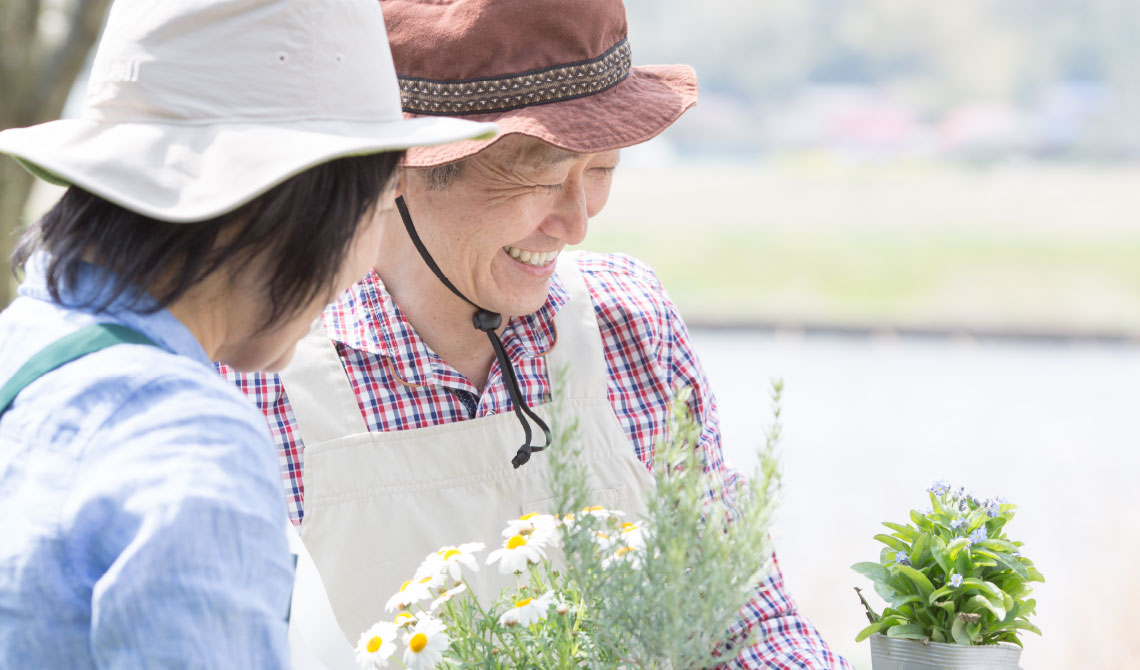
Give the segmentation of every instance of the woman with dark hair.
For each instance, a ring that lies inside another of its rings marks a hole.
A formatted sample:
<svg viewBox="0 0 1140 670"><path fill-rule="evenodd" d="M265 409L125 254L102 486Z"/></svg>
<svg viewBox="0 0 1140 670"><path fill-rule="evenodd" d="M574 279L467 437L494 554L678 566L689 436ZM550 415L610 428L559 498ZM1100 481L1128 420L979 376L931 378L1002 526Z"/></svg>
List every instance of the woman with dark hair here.
<svg viewBox="0 0 1140 670"><path fill-rule="evenodd" d="M294 573L283 530L287 525L275 453L262 416L212 371L211 360L243 370L281 369L324 305L372 266L378 239L377 216L394 201L397 165L404 149L494 133L494 126L451 119L403 121L379 4L371 0L235 0L231 2L118 0L111 12L94 64L82 118L0 132L0 147L41 177L70 186L60 201L20 239L12 261L27 274L18 298L0 316L0 538L0 668L179 667L271 668L288 665L287 620Z"/></svg>

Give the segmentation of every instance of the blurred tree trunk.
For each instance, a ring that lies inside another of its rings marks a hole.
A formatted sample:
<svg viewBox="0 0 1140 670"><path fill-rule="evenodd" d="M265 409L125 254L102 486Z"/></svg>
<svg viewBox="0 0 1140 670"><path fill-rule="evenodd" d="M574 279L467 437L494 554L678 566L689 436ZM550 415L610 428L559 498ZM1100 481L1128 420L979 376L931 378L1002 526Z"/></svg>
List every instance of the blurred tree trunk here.
<svg viewBox="0 0 1140 670"><path fill-rule="evenodd" d="M58 118L89 51L97 37L111 0L4 0L0 4L0 129L27 126ZM8 261L34 180L13 161L7 157L0 159L0 310L15 296Z"/></svg>

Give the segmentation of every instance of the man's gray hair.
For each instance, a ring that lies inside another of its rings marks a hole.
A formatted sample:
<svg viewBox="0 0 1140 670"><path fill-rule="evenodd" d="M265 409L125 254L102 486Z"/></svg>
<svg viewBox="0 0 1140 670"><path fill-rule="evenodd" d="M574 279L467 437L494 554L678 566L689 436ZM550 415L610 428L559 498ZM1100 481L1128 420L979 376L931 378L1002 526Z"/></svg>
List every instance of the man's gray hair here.
<svg viewBox="0 0 1140 670"><path fill-rule="evenodd" d="M441 191L449 189L459 178L463 170L465 160L458 161L424 169L422 171L423 178L425 179L428 190Z"/></svg>

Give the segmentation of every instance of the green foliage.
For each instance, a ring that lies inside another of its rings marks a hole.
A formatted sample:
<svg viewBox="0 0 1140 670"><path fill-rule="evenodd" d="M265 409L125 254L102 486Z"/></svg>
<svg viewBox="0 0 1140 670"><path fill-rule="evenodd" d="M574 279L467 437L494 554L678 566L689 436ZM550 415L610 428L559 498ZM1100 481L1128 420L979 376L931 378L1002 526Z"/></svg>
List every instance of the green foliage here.
<svg viewBox="0 0 1140 670"><path fill-rule="evenodd" d="M704 668L722 664L733 650L749 644L749 636L729 637L728 633L765 574L772 554L768 531L781 480L775 451L779 436L779 403L782 384L776 381L773 392L775 419L760 453L759 465L750 482L739 490L713 495L724 490L723 481L711 481L702 468L703 451L699 444L700 427L689 417L683 397L675 401L668 441L658 446L653 465L656 493L649 503L645 549L639 562L608 562L593 549L592 521L574 526L564 537L569 570L596 611L597 621L605 623L594 631L601 647L618 651L624 667ZM583 507L584 475L571 451L552 454L553 487L561 509L571 510Z"/></svg>
<svg viewBox="0 0 1140 670"><path fill-rule="evenodd" d="M883 523L893 533L874 535L884 545L878 562L861 562L851 568L874 582L875 591L889 603L880 615L859 594L871 623L856 636L858 642L878 632L893 637L970 645L982 645L1008 642L1020 645L1019 631L1041 632L1027 620L1036 612L1029 582L1044 582L1043 576L1019 550L1023 543L1009 540L1004 533L1005 525L1013 518L1015 506L999 499L981 501L961 489L952 492L948 484L940 481L929 488L930 510L909 512L910 524Z"/></svg>
<svg viewBox="0 0 1140 670"><path fill-rule="evenodd" d="M551 481L557 515L529 514L509 522L505 545L488 556L487 565L517 577L516 587L503 590L490 604L474 596L465 576L450 572L446 562L450 557L470 570L481 543L445 547L427 557L415 575L389 603L402 611L390 625L404 629L402 649L412 650L412 625L441 622L448 640L432 668L495 670L522 668L561 669L704 668L720 665L750 641L750 633L731 635L745 606L764 577L772 555L768 531L780 483L775 450L779 435L779 382L774 386L776 420L761 450L758 469L751 483L726 491L725 482L705 472L699 426L688 414L685 394L675 399L667 439L657 445L652 471L656 486L645 520L627 519L622 512L594 506L579 450L575 446L576 424L563 421L557 404L552 416ZM362 669L393 661L403 667L395 652L368 647L372 633L363 634L356 650ZM523 547L540 549L551 554L529 556Z"/></svg>

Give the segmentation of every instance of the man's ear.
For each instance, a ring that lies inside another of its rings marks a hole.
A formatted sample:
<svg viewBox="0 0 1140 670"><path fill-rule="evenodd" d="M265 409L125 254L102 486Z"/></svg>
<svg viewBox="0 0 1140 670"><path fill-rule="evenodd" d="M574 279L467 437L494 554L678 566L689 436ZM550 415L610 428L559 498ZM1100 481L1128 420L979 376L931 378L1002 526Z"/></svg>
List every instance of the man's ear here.
<svg viewBox="0 0 1140 670"><path fill-rule="evenodd" d="M403 194L408 177L407 169L404 165L397 166L396 180L396 184L393 192L391 196L393 200Z"/></svg>

